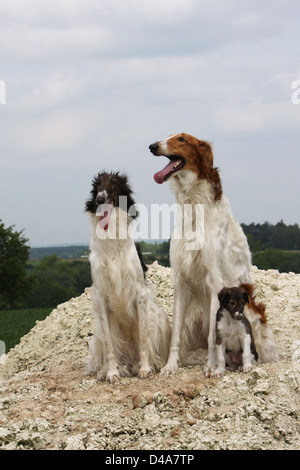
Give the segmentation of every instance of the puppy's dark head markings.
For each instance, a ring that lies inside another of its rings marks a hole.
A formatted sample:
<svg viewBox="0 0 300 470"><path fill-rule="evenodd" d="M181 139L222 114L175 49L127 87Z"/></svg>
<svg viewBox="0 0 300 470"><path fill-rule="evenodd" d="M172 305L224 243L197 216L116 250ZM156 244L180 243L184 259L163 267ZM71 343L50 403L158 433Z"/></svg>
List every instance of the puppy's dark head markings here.
<svg viewBox="0 0 300 470"><path fill-rule="evenodd" d="M246 292L243 288L239 287L228 288L224 287L218 295L220 306L226 309L230 314L233 319L237 320L241 320L244 315L244 308L246 304L250 301Z"/></svg>

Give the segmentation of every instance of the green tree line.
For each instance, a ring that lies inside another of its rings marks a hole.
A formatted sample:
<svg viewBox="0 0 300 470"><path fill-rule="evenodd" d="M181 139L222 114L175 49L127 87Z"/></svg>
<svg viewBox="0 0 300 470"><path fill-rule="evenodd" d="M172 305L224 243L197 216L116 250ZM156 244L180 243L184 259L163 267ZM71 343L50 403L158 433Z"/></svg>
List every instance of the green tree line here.
<svg viewBox="0 0 300 470"><path fill-rule="evenodd" d="M253 223L249 225L241 224L244 231L248 239L249 246L252 253L252 263L260 269L276 269L280 272L289 272L300 273L300 229L298 224L286 225L282 220L275 225L266 222L262 224L255 224Z"/></svg>
<svg viewBox="0 0 300 470"><path fill-rule="evenodd" d="M90 266L88 261L68 260L62 260L55 254L50 255L43 258L38 263L30 264L29 258L30 248L28 241L24 236L23 231L18 232L12 227L5 228L4 224L0 220L0 310L32 308L55 307L59 304L81 294L85 288L91 286L91 281Z"/></svg>
<svg viewBox="0 0 300 470"><path fill-rule="evenodd" d="M0 311L9 308L21 308L25 298L31 286L31 284L26 272L25 268L28 258L30 249L28 245L28 241L24 236L23 231L18 232L14 230L14 226L6 228L0 219Z"/></svg>
<svg viewBox="0 0 300 470"><path fill-rule="evenodd" d="M282 220L275 225L266 222L262 224L241 224L242 228L249 238L250 242L250 248L252 244L253 250L258 251L268 249L270 248L282 250L300 250L300 229L298 224L290 225L286 225Z"/></svg>
<svg viewBox="0 0 300 470"><path fill-rule="evenodd" d="M91 278L89 261L81 261L73 260L71 261L61 260L57 255L53 254L42 259L37 266L30 270L31 272L28 277L30 284L30 288L25 298L25 305L30 308L54 307L63 302L79 295L83 292L86 287L90 287L92 282Z"/></svg>

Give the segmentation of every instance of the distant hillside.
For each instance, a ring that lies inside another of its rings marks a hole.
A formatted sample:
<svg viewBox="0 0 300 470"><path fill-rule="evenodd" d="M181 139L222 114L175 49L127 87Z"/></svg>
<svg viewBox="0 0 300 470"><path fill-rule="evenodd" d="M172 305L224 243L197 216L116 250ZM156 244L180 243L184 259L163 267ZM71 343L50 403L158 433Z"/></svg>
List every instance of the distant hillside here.
<svg viewBox="0 0 300 470"><path fill-rule="evenodd" d="M286 225L282 220L275 225L266 222L263 224L251 224L247 225L242 223L241 225L247 237L250 249L252 253L252 262L260 269L276 269L280 272L289 272L300 273L300 229L298 224ZM86 245L73 245L42 247L31 248L30 253L30 260L40 260L45 257L55 254L62 259L88 259L89 247L87 243ZM145 263L152 264L156 259L160 265L166 266L170 266L169 255L169 240L148 240L139 242Z"/></svg>
<svg viewBox="0 0 300 470"><path fill-rule="evenodd" d="M46 247L31 247L30 250L29 260L39 260L47 256L56 255L62 259L77 259L82 257L82 256L86 257L89 253L89 245L71 245L65 244L67 245L54 245ZM169 252L169 241L163 240L149 240L145 241L141 241L137 242L141 245L142 252L147 252L146 257L150 254L155 254L159 253L168 254ZM156 257L147 260L148 263L152 263L156 258Z"/></svg>
<svg viewBox="0 0 300 470"><path fill-rule="evenodd" d="M74 259L79 258L83 255L87 255L89 252L89 245L67 245L65 246L60 246L40 247L36 247L30 248L30 254L29 259L33 260L34 259L41 259L45 257L45 256L49 256L55 254L60 258L65 259Z"/></svg>

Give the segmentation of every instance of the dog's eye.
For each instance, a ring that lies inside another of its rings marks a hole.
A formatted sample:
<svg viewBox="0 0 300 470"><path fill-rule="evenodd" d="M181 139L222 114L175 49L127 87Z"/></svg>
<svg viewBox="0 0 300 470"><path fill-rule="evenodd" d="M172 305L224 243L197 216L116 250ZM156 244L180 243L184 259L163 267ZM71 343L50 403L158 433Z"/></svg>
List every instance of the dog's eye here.
<svg viewBox="0 0 300 470"><path fill-rule="evenodd" d="M179 137L178 139L180 142L184 142L187 143L187 140L184 138L183 137Z"/></svg>
<svg viewBox="0 0 300 470"><path fill-rule="evenodd" d="M114 180L111 180L111 184L114 186L118 183Z"/></svg>

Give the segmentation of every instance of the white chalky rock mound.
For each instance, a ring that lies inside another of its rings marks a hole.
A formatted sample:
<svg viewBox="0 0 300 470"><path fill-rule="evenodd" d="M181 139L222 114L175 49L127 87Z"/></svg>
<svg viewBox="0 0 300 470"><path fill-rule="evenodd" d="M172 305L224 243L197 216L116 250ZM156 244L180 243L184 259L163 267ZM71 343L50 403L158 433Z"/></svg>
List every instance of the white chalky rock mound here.
<svg viewBox="0 0 300 470"><path fill-rule="evenodd" d="M0 371L2 378L0 385L0 449L170 449L174 450L203 449L298 449L300 444L298 422L299 402L300 337L299 332L300 292L300 275L279 273L275 270L263 271L253 267L252 275L257 285L258 299L266 304L269 324L273 329L281 361L276 364L265 364L255 368L248 374L228 371L222 379L205 379L201 366L181 368L176 376L168 377L158 375L142 381L134 377L122 379L119 384L110 385L84 375L84 365L88 352L88 343L94 330L95 325L91 310L89 289L79 297L60 305L43 321L38 323L6 357L5 365L0 360ZM172 317L173 290L169 270L155 263L149 267L148 278L155 286L158 302Z"/></svg>

